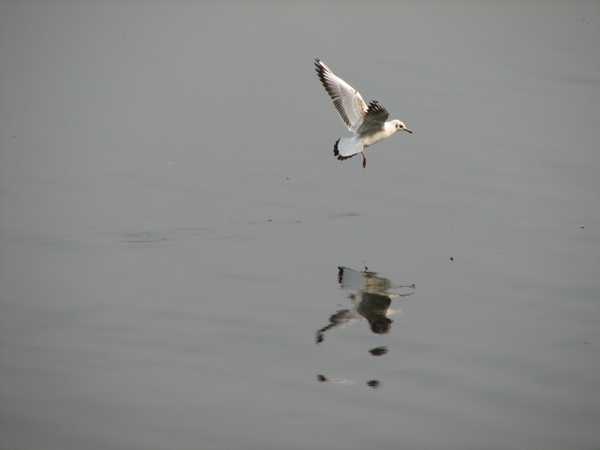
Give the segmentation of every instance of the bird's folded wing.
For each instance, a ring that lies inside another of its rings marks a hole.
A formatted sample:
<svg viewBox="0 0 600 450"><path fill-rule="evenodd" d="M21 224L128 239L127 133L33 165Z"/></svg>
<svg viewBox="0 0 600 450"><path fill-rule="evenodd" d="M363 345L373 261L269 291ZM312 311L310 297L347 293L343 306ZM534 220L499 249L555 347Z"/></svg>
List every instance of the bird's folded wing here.
<svg viewBox="0 0 600 450"><path fill-rule="evenodd" d="M362 123L356 133L360 135L369 135L382 130L387 119L391 116L389 112L376 101L372 101L369 106Z"/></svg>
<svg viewBox="0 0 600 450"><path fill-rule="evenodd" d="M367 112L367 108L365 103L360 94L343 80L333 73L324 63L317 59L315 63L317 73L323 85L330 96L338 113L350 131L356 132L361 125L364 117Z"/></svg>

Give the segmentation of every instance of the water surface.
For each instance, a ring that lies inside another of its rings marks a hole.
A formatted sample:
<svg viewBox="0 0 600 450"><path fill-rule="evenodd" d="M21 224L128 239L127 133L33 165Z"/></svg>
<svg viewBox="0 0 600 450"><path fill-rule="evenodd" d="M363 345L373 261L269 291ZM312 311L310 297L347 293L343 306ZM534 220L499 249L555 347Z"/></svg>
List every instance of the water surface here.
<svg viewBox="0 0 600 450"><path fill-rule="evenodd" d="M594 449L599 447L599 228L600 5L596 2L306 2L61 2L3 1L0 5L0 290L2 306L1 342L0 447L4 449L365 449ZM341 162L333 158L333 143L348 134L314 72L313 59L318 57L361 92L366 101L377 100L414 132L398 134L368 149L368 166L363 170L360 157ZM359 287L367 273L373 282L409 287L370 291ZM352 288L340 280L340 266L357 275ZM372 324L386 322L385 333L373 332Z"/></svg>

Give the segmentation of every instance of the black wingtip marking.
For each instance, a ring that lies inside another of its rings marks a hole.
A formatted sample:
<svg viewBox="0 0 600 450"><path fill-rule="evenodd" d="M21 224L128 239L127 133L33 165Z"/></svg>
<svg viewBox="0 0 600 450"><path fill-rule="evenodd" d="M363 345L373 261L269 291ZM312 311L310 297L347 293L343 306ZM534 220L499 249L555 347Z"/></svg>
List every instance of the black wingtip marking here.
<svg viewBox="0 0 600 450"><path fill-rule="evenodd" d="M344 156L343 156L339 154L338 145L341 139L341 138L337 140L334 146L334 151L333 149L334 156L336 156L338 160L342 161L350 158L356 155Z"/></svg>
<svg viewBox="0 0 600 450"><path fill-rule="evenodd" d="M367 114L380 112L384 112L389 114L387 110L382 106L380 105L378 101L374 100L369 104L367 111Z"/></svg>
<svg viewBox="0 0 600 450"><path fill-rule="evenodd" d="M334 156L338 157L339 158L338 144L341 138L337 140L334 146L334 151L333 149Z"/></svg>
<svg viewBox="0 0 600 450"><path fill-rule="evenodd" d="M326 70L319 59L316 59L314 65L315 65L315 69L318 75L320 80L322 83L326 88L327 90L326 81L324 75L325 70Z"/></svg>
<svg viewBox="0 0 600 450"><path fill-rule="evenodd" d="M335 102L336 98L336 95L334 90L329 86L325 77L325 73L327 69L322 65L319 59L316 59L315 65L315 69L321 82L323 86Z"/></svg>

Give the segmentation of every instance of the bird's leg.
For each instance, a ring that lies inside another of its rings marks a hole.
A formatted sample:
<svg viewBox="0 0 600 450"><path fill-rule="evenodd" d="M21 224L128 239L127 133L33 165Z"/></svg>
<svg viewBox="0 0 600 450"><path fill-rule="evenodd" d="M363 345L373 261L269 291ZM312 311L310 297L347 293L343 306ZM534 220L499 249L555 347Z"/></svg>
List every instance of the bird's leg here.
<svg viewBox="0 0 600 450"><path fill-rule="evenodd" d="M366 158L363 151L362 153L361 151L363 158L363 168L366 168Z"/></svg>

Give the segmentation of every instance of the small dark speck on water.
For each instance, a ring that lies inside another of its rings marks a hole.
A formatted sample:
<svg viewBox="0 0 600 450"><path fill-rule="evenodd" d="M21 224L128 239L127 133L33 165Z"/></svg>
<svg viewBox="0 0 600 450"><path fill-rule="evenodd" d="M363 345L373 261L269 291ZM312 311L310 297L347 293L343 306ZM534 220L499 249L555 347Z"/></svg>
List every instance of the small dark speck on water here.
<svg viewBox="0 0 600 450"><path fill-rule="evenodd" d="M381 385L380 381L378 380L370 380L366 382L367 386L372 387L370 388L376 389L380 387Z"/></svg>
<svg viewBox="0 0 600 450"><path fill-rule="evenodd" d="M452 257L449 258L451 259L449 260L454 261L454 258Z"/></svg>

